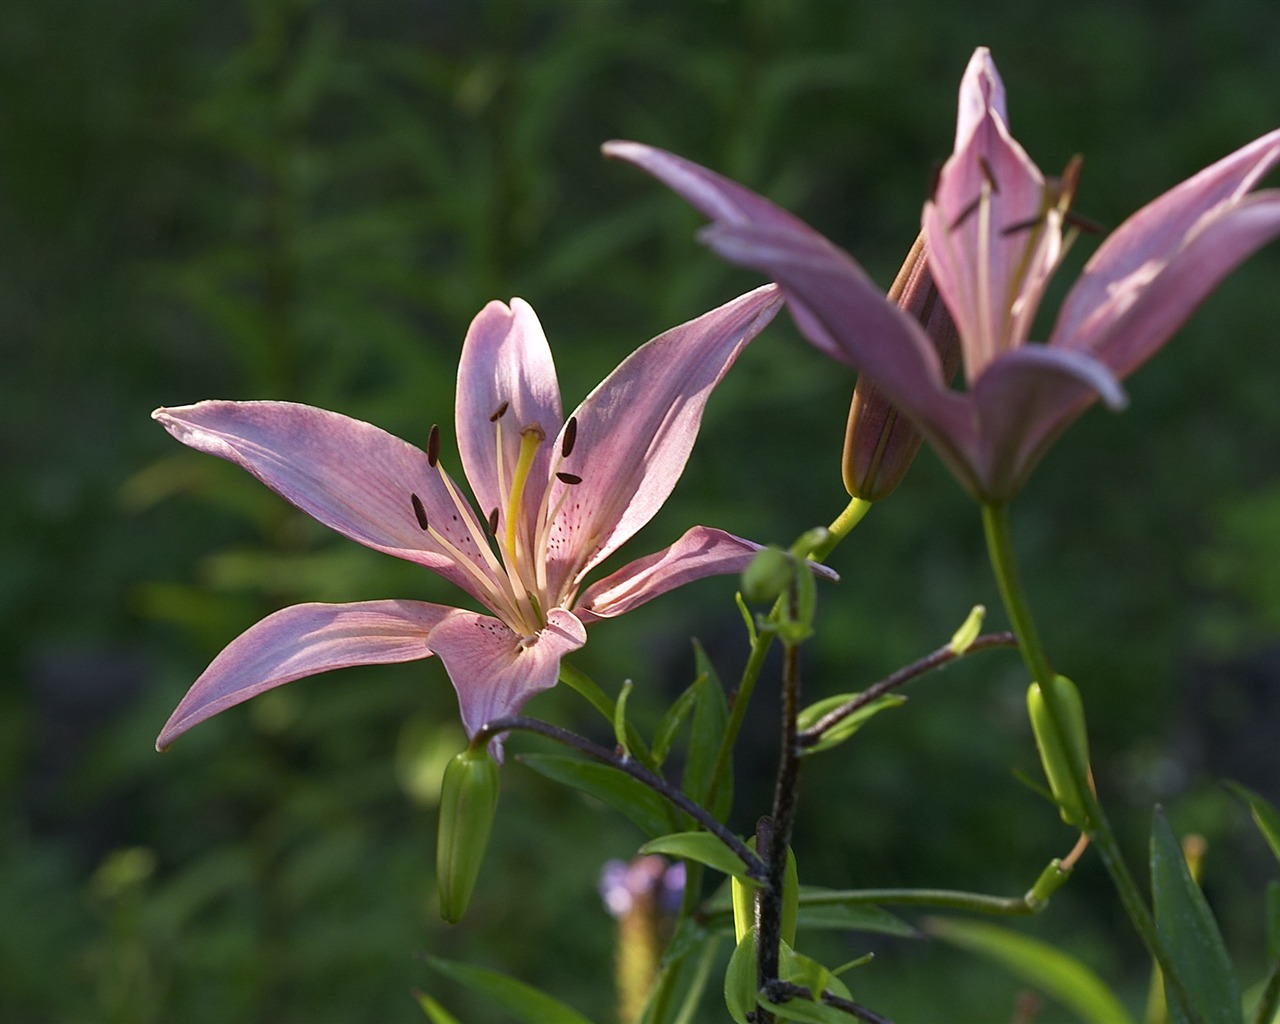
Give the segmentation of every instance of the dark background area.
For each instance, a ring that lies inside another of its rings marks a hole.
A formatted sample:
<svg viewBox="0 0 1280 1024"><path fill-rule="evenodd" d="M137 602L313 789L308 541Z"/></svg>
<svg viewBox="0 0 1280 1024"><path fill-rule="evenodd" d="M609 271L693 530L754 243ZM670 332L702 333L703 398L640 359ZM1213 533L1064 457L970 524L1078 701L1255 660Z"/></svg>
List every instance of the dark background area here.
<svg viewBox="0 0 1280 1024"><path fill-rule="evenodd" d="M602 140L631 137L675 150L757 188L844 245L886 286L916 232L931 165L950 151L958 81L974 45L990 45L1007 85L1013 131L1047 173L1086 155L1077 209L1109 226L1204 165L1280 124L1280 16L1272 3L580 2L15 2L0 11L0 818L0 1019L16 1021L414 1021L411 988L429 987L469 1022L500 1018L430 974L415 952L470 959L536 982L599 1021L609 1020L612 926L594 891L600 866L642 841L628 822L508 760L495 835L469 916L453 929L439 921L434 899L434 800L440 770L463 741L451 688L435 662L343 672L290 685L198 728L162 757L151 746L172 706L218 649L263 614L301 600L455 599L445 582L329 534L236 469L179 447L147 416L154 407L212 398L284 398L339 410L421 443L431 422L451 423L455 365L469 319L491 298L526 297L543 320L571 407L637 344L757 283L696 245L697 215L641 173L598 156ZM1275 863L1219 779L1234 778L1280 801L1280 402L1280 250L1272 245L1236 272L1159 357L1130 381L1131 408L1119 417L1094 409L1057 444L1014 507L1015 539L1049 650L1086 696L1100 788L1137 863L1154 801L1210 840L1204 883L1248 984L1261 973L1260 889ZM920 884L1020 894L1075 838L1012 772L1036 770L1017 656L994 652L913 686L910 703L807 768L796 847L804 880L843 888ZM784 316L745 354L711 402L697 449L673 500L624 553L654 551L696 521L783 543L844 507L837 462L852 379L801 343ZM945 641L975 602L998 608L975 509L928 451L901 487L834 555L843 583L823 589L819 638L806 653L806 689L813 698L861 687ZM596 628L574 662L611 692L633 678L632 713L651 723L694 675L689 636L700 636L728 681L746 654L730 581L713 579ZM1008 1020L1017 984L956 952L862 935L813 940L836 963L874 948L880 959L851 979L858 998L901 1022ZM1026 930L1060 940L1138 1004L1148 970L1095 861ZM765 805L774 756L773 676L765 677L747 726L732 826L746 832ZM529 708L559 723L598 732L591 710L561 687ZM1086 237L1073 249L1046 304L1043 338L1065 287L1096 243ZM723 1020L713 985L702 1020Z"/></svg>

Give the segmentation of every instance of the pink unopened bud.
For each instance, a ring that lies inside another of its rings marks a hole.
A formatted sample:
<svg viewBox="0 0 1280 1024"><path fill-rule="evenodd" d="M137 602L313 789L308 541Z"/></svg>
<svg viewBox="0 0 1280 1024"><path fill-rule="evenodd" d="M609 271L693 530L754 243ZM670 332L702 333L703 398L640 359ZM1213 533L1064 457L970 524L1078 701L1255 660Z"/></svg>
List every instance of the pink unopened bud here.
<svg viewBox="0 0 1280 1024"><path fill-rule="evenodd" d="M921 442L921 435L887 400L878 387L868 378L860 376L854 392L848 420L842 467L844 483L851 496L868 501L877 501L891 493L899 484L913 461ZM944 378L949 382L959 368L961 357L958 332L929 272L923 235L919 235L887 294L888 298L919 321L934 344L942 363Z"/></svg>

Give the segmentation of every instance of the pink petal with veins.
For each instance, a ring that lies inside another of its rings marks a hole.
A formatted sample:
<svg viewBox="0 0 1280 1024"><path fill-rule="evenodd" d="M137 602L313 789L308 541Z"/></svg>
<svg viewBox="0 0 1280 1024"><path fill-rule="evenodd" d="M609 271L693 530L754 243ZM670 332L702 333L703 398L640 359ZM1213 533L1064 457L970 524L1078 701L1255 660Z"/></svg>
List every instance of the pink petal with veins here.
<svg viewBox="0 0 1280 1024"><path fill-rule="evenodd" d="M556 608L547 615L547 624L530 645L493 617L458 610L432 630L430 639L432 650L442 660L458 695L462 720L469 736L490 721L518 713L529 698L556 685L561 658L586 643L585 627L571 612ZM491 745L496 757L501 757L500 737Z"/></svg>
<svg viewBox="0 0 1280 1024"><path fill-rule="evenodd" d="M428 633L451 615L458 614L455 609L421 602L388 600L351 604L303 604L279 610L249 628L223 650L194 683L162 729L155 746L161 750L194 725L270 689L306 676L357 665L406 662L432 656L426 640Z"/></svg>
<svg viewBox="0 0 1280 1024"><path fill-rule="evenodd" d="M206 401L195 405L157 410L152 414L175 438L195 449L224 458L244 468L295 506L343 535L369 547L426 566L487 604L491 598L479 579L492 576L479 553L476 538L482 529L471 514L469 530L423 451L374 426L333 412L291 403ZM472 565L469 571L421 528L411 502L411 495L418 495L430 524Z"/></svg>
<svg viewBox="0 0 1280 1024"><path fill-rule="evenodd" d="M552 481L552 502L568 487L569 493L553 527L548 555L548 574L552 591L577 579L645 525L668 498L684 468L697 435L706 400L748 342L771 321L782 303L776 287L766 285L653 339L632 353L585 399L574 414L577 421L577 443L561 470L581 478L580 484Z"/></svg>

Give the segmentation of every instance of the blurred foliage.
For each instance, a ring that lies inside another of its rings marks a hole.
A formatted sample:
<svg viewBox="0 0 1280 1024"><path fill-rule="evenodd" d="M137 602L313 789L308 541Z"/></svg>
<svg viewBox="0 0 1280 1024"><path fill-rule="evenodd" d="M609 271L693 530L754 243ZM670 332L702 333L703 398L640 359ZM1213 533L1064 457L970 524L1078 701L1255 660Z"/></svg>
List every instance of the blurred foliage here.
<svg viewBox="0 0 1280 1024"><path fill-rule="evenodd" d="M329 535L231 467L179 448L146 418L151 408L209 397L290 399L342 410L414 440L451 413L455 361L469 320L489 298L527 297L544 320L572 404L638 343L755 283L711 258L692 239L699 219L643 175L599 159L599 142L626 136L668 147L744 181L808 218L887 283L914 235L931 163L949 151L956 84L973 45L990 44L1008 85L1012 125L1047 170L1086 154L1080 210L1109 224L1208 162L1280 123L1280 15L1270 2L1078 4L677 0L330 2L186 0L10 0L0 35L0 341L4 357L0 411L0 672L0 1019L31 1021L413 1021L425 968L413 954L441 952L533 981L598 1021L610 1019L611 924L594 893L599 866L643 840L627 821L509 761L494 842L467 919L447 929L434 908L432 783L460 742L454 700L438 664L392 666L303 681L201 727L159 758L151 739L186 686L225 642L264 613L294 601L451 596L441 581ZM1099 774L1136 853L1154 797L1212 844L1203 882L1233 950L1259 949L1258 880L1268 858L1243 809L1215 785L1226 774L1277 800L1280 652L1277 337L1280 254L1274 245L1239 270L1165 352L1131 381L1132 409L1119 418L1095 410L1057 446L1015 508L1015 537L1051 652L1084 692ZM797 846L807 881L836 886L930 884L1019 893L1073 838L1010 771L1035 766L1015 657L990 653L915 687L908 706L807 767ZM782 544L844 506L837 461L851 381L794 341L782 320L748 351L715 397L677 497L629 549L654 550L695 520ZM944 641L975 601L997 607L975 511L927 452L899 491L835 555L842 585L825 589L805 683L812 698L860 687ZM746 650L727 584L711 581L599 628L575 662L611 689L633 678L632 714L654 720L693 677L692 633L731 680ZM898 1020L1008 1018L1017 989L950 950L884 938L855 995ZM1139 998L1146 974L1089 859L1030 933L1073 937L1072 952ZM745 831L762 805L776 740L767 691L744 737L733 825ZM597 728L574 695L553 690L532 710L582 728ZM438 994L464 1021L496 1018L443 988ZM1067 282L1092 245L1080 243L1060 278ZM852 957L869 947L829 937Z"/></svg>

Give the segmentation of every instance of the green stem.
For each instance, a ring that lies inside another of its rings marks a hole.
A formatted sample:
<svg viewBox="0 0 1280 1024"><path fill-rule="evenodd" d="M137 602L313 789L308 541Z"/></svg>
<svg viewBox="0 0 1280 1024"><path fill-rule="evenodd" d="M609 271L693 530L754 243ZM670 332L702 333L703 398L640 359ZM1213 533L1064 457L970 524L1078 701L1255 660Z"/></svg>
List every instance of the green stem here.
<svg viewBox="0 0 1280 1024"><path fill-rule="evenodd" d="M829 554L853 529L872 507L872 502L859 498L853 498L848 505L828 527L830 535L826 541L814 548L810 556L815 561L822 562Z"/></svg>
<svg viewBox="0 0 1280 1024"><path fill-rule="evenodd" d="M1086 819L1082 826L1091 838L1136 931L1159 966L1189 1020L1195 1024L1203 1024L1159 935L1149 908L1125 862L1116 837L1091 785L1087 763L1070 755L1076 748L1070 741L1067 712L1051 684L1054 674L1038 634L1016 565L1012 547L1007 505L983 505L983 520L991 564L1024 661L1033 681L1040 682L1050 720L1062 750L1068 752L1073 780L1082 800Z"/></svg>
<svg viewBox="0 0 1280 1024"><path fill-rule="evenodd" d="M707 806L714 806L722 781L726 774L739 733L757 681L773 639L773 632L767 630L759 633L753 639L748 659L733 695L730 716L717 753L706 800ZM873 503L855 497L829 526L829 538L811 552L810 559L815 562L823 562L838 545L866 515ZM769 615L773 619L780 610L782 598Z"/></svg>

